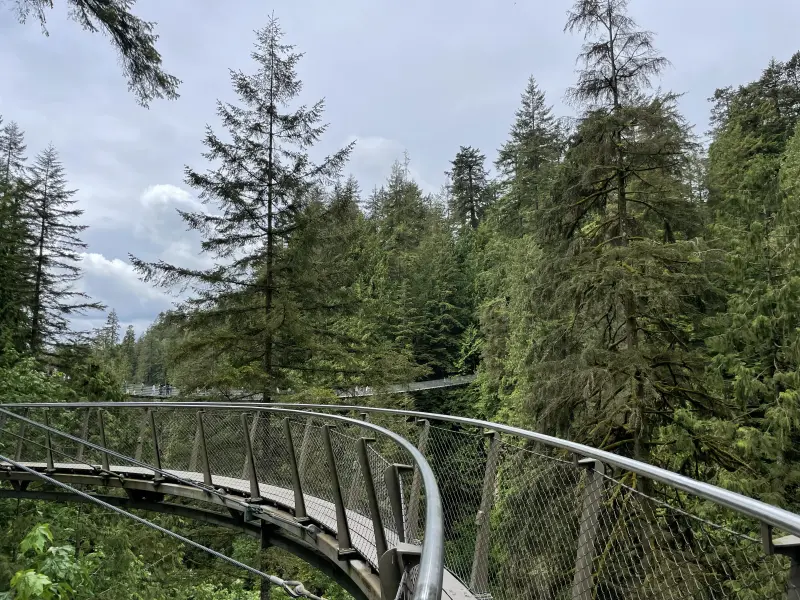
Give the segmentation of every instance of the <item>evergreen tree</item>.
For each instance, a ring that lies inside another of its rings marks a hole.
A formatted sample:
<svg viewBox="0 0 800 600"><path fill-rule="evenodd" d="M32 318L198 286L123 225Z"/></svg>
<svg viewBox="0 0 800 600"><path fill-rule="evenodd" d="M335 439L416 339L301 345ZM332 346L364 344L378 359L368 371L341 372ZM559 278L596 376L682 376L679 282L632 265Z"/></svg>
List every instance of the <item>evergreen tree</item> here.
<svg viewBox="0 0 800 600"><path fill-rule="evenodd" d="M87 247L78 235L88 227L74 222L84 211L73 207L77 201L73 199L74 191L67 189L64 171L55 148L51 145L39 154L31 170L31 187L28 202L28 215L31 225L31 245L34 256L31 299L31 330L30 347L35 352L41 350L45 344L60 340L69 330L69 317L85 314L87 310L102 310L102 304L90 301L87 295L74 289L74 283L81 277L80 252Z"/></svg>
<svg viewBox="0 0 800 600"><path fill-rule="evenodd" d="M232 72L232 82L241 104L218 103L218 113L232 141L225 141L208 128L204 142L208 150L204 157L220 165L204 174L187 167L187 182L198 190L204 202L217 207L214 213L180 213L188 226L204 235L202 250L220 261L216 268L200 271L162 263L149 264L132 257L133 263L146 279L164 285L194 283L198 294L186 304L184 313L193 319L185 327L206 330L193 346L229 355L240 383L264 390L266 398L277 387L288 387L287 382L305 368L293 360L295 345L291 314L284 310L297 292L292 288L292 264L287 258L287 248L303 223L301 215L320 185L337 177L351 149L350 145L315 165L307 153L327 128L320 123L324 102L291 110L290 105L303 87L295 72L301 56L285 43L277 20L273 18L266 27L257 32L257 43L252 56L259 68L254 75Z"/></svg>
<svg viewBox="0 0 800 600"><path fill-rule="evenodd" d="M119 53L123 71L129 82L129 88L143 106L148 106L149 102L156 98L174 99L178 97L177 88L180 82L177 78L164 72L161 66L162 58L155 46L158 37L154 32L154 23L144 21L130 12L136 0L68 0L70 16L86 30L93 32L101 31L108 36ZM46 9L53 9L52 0L16 0L16 8L21 22L25 22L32 12L44 29L46 22Z"/></svg>
<svg viewBox="0 0 800 600"><path fill-rule="evenodd" d="M25 153L24 135L16 123L12 122L0 129L0 279L4 283L0 288L0 329L4 338L1 344L9 343L19 351L26 350L29 342L29 301L32 258L29 246L30 236L29 223L25 216L23 208L28 190L25 169Z"/></svg>
<svg viewBox="0 0 800 600"><path fill-rule="evenodd" d="M128 325L121 343L121 353L123 361L124 371L124 380L132 383L136 372L137 353L136 355L136 337L133 325Z"/></svg>
<svg viewBox="0 0 800 600"><path fill-rule="evenodd" d="M709 150L709 204L714 211L710 232L727 258L716 278L726 293L726 309L709 321L713 334L707 342L714 358L710 366L721 396L732 400L739 425L735 430L722 422L703 427L721 440L720 446L737 449L735 456L718 452L729 473L722 482L776 504L797 508L796 491L800 481L797 452L800 384L796 377L798 339L797 306L800 259L798 243L800 160L800 135L797 130L800 113L800 53L787 62L772 61L759 80L739 88L716 92L714 139Z"/></svg>
<svg viewBox="0 0 800 600"><path fill-rule="evenodd" d="M513 227L519 223L519 217L531 209L538 210L543 197L547 195L554 173L554 167L559 163L564 145L564 129L558 120L552 115L552 107L546 103L545 93L539 88L535 79L530 77L510 133L510 138L500 150L496 164L503 176L503 190L507 196L503 206L502 221Z"/></svg>
<svg viewBox="0 0 800 600"><path fill-rule="evenodd" d="M491 188L488 179L488 172L485 168L485 157L475 148L462 146L451 164L453 169L447 173L450 180L449 191L449 209L452 217L458 223L476 229L485 211L491 200Z"/></svg>
<svg viewBox="0 0 800 600"><path fill-rule="evenodd" d="M659 434L659 427L672 424L672 412L687 406L703 410L710 404L702 386L696 327L706 282L701 248L690 238L696 215L685 186L688 157L693 147L686 126L675 107L675 95L649 94L649 81L668 63L653 50L652 34L639 30L626 12L627 0L578 0L569 15L567 29L584 31L586 38L577 85L569 92L572 99L586 111L571 142L553 199L540 222L545 253L534 277L538 305L548 308L537 318L538 369L527 375L531 393L539 399L535 409L550 427L569 431L571 435L648 460L652 442Z"/></svg>

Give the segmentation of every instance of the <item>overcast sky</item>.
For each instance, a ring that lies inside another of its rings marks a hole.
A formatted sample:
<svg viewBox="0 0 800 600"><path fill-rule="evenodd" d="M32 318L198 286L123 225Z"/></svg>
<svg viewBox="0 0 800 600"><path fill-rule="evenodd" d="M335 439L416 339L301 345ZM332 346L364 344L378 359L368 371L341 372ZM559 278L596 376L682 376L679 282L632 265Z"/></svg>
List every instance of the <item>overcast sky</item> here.
<svg viewBox="0 0 800 600"><path fill-rule="evenodd" d="M37 23L18 24L11 9L15 0L0 0L0 116L18 122L26 133L29 157L52 142L59 150L88 225L85 288L93 297L116 309L122 321L142 332L157 313L171 306L168 296L140 282L126 260L128 254L197 264L197 241L184 232L173 208L197 205L192 190L183 183L184 164L203 169L201 137L206 123L216 126L215 99L231 100L228 68L250 71L253 33L274 9L289 42L306 54L298 70L304 82L303 101L326 98L328 129L320 150L329 152L353 139L359 140L348 168L367 192L386 178L393 161L409 150L412 171L423 188L436 192L444 182L444 171L460 145L475 145L493 160L508 131L528 77L534 74L559 114L571 114L563 102L564 90L574 82L575 60L581 39L562 32L568 0L337 0L139 0L134 11L144 19L158 22L159 46L167 70L182 79L179 101L155 101L149 110L137 106L108 41L66 19L61 0L48 21L49 37L43 36ZM709 98L716 88L754 80L772 57L785 60L799 49L800 1L783 0L631 0L632 13L642 27L657 32L656 46L674 64L661 81L662 88L683 93L682 110L701 134L708 128Z"/></svg>

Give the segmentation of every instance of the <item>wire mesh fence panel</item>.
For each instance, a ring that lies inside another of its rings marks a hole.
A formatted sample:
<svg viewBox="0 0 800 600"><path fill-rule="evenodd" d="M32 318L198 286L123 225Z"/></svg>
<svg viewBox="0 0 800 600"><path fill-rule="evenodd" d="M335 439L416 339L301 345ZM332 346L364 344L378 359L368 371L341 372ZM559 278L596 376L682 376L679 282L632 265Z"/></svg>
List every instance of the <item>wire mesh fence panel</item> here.
<svg viewBox="0 0 800 600"><path fill-rule="evenodd" d="M335 523L336 519L331 483L331 476L323 441L322 422L315 419L313 423L307 431L304 428L304 436L301 449L302 458L299 465L303 489L306 496L307 511L309 516L323 523Z"/></svg>
<svg viewBox="0 0 800 600"><path fill-rule="evenodd" d="M433 470L439 485L444 516L445 566L464 583L469 581L475 545L476 527L475 520L480 505L481 493L486 460L486 442L483 435L464 431L457 431L438 426L431 426L425 457Z"/></svg>
<svg viewBox="0 0 800 600"><path fill-rule="evenodd" d="M206 450L213 482L219 485L226 485L236 482L240 484L242 477L242 466L246 457L244 441L245 430L242 425L240 412L215 410L205 412L202 417L204 426ZM199 458L197 469L201 467Z"/></svg>

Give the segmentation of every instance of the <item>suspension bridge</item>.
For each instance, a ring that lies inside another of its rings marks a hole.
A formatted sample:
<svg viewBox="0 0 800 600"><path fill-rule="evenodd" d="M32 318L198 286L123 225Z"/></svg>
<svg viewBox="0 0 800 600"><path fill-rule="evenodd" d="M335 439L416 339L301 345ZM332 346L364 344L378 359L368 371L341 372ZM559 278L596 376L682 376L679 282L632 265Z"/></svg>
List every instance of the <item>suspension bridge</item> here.
<svg viewBox="0 0 800 600"><path fill-rule="evenodd" d="M648 464L572 442L510 426L462 417L372 407L224 402L130 401L125 402L0 404L0 497L63 502L93 502L154 527L139 511L173 514L232 529L292 552L330 575L357 599L472 600L681 600L685 599L800 600L800 515ZM289 582L206 549L284 589L291 597L317 598L299 582ZM194 541L160 528L164 533L196 546Z"/></svg>

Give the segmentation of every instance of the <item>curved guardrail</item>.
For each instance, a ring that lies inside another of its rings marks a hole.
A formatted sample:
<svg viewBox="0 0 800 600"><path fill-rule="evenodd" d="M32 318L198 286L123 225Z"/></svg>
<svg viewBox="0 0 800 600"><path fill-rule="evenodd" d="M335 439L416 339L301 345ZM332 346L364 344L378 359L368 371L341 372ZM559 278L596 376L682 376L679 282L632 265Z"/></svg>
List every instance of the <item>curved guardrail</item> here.
<svg viewBox="0 0 800 600"><path fill-rule="evenodd" d="M293 404L294 409L368 413L372 421L416 440L419 448L433 468L441 489L445 518L445 567L461 577L476 597L507 599L570 598L574 600L619 599L779 599L800 600L800 516L772 505L635 460L573 442L511 426L469 418L376 407ZM417 435L409 434L409 421L417 422ZM456 469L458 482L447 471Z"/></svg>
<svg viewBox="0 0 800 600"><path fill-rule="evenodd" d="M336 536L336 559L340 561L363 561L380 575L379 590L362 588L368 598L404 597L411 592L415 600L439 600L443 583L443 526L441 500L433 472L417 448L400 435L372 423L339 415L323 414L283 407L165 403L126 402L122 403L92 403L0 405L0 448L16 462L54 474L67 473L84 481L88 470L107 479L152 477L155 486L138 489L175 491L177 485L188 488L253 518L264 504L288 509L297 526L307 529L309 522ZM409 504L417 505L425 504L424 517L412 529L406 519ZM422 489L403 484L411 471L422 481ZM7 466L4 478L18 482L20 475Z"/></svg>
<svg viewBox="0 0 800 600"><path fill-rule="evenodd" d="M371 446L385 466L397 464L392 447L411 457L409 445L416 446L416 465L410 484L404 481L398 510L393 510L390 490L377 490L377 507L361 495L357 451L363 439L343 430L336 434L350 439L330 448L340 473L345 525L362 529L372 515L381 515L395 558L407 551L406 540L436 539L444 554L444 579L442 597L508 600L785 600L800 600L800 515L648 464L572 442L510 426L462 417L374 407L315 404L143 403L103 403L104 414L134 409L159 409L157 422L144 420L140 435L127 442L131 448L154 431L153 440L183 440L182 448L171 460L196 454L185 441L203 439L199 427L194 434L183 418L166 416L201 408L207 414L246 411L263 414L283 410L304 421L304 430L312 420L345 419L354 432L368 423L343 416L351 412L391 435L389 444L378 441ZM239 424L238 435L258 441L248 453L259 467L271 472L277 456L287 455L275 444L280 432L273 425L267 446L259 435ZM303 494L321 500L320 481L330 490L320 448L316 460L307 452L304 459ZM427 489L438 489L436 499L441 501L441 529L431 528L430 497ZM384 566L368 548L381 536L377 527L360 550L377 569ZM424 560L419 571L406 571L404 582L418 594ZM30 404L27 409L70 407L64 414L98 404L56 405ZM288 478L266 473L284 493L292 488ZM219 453L242 446L240 442L230 442L230 428ZM232 462L221 455L213 465L215 486L220 465ZM328 528L342 530L329 513ZM173 423L174 432L159 429L161 423ZM236 480L246 479L233 460ZM161 449L167 455L176 449Z"/></svg>

